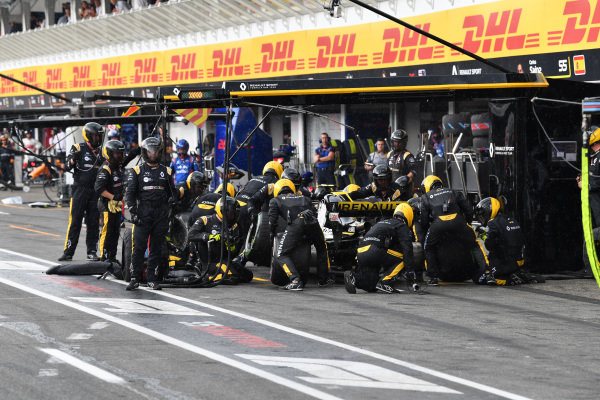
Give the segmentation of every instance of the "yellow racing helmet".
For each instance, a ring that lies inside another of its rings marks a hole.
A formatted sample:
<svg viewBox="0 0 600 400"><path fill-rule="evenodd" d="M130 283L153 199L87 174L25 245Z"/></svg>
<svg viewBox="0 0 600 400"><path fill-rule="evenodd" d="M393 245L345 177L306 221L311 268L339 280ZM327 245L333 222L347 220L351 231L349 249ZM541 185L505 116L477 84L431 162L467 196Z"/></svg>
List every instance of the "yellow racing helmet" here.
<svg viewBox="0 0 600 400"><path fill-rule="evenodd" d="M346 193L351 193L360 189L360 186L356 184L349 184L342 190Z"/></svg>
<svg viewBox="0 0 600 400"><path fill-rule="evenodd" d="M395 209L393 214L394 218L403 218L406 222L409 228L412 227L414 216L413 210L411 206L407 203L400 203Z"/></svg>
<svg viewBox="0 0 600 400"><path fill-rule="evenodd" d="M281 176L283 172L283 165L276 161L270 161L265 164L265 165L262 172L263 176L269 172L274 173L276 174L278 179L282 177Z"/></svg>
<svg viewBox="0 0 600 400"><path fill-rule="evenodd" d="M595 143L599 141L600 141L600 128L596 126L592 126L591 128L591 132L592 132L589 139L589 144L590 146Z"/></svg>
<svg viewBox="0 0 600 400"><path fill-rule="evenodd" d="M438 188L443 186L443 184L442 180L438 177L434 175L429 175L423 180L422 185L425 193L428 193L430 190Z"/></svg>
<svg viewBox="0 0 600 400"><path fill-rule="evenodd" d="M222 197L216 202L215 207L215 211L217 215L222 221L225 216L225 218L229 224L233 224L239 216L239 203L231 197L226 197L224 202Z"/></svg>
<svg viewBox="0 0 600 400"><path fill-rule="evenodd" d="M230 183L228 183L227 186L227 193L230 197L234 198L236 193L234 186ZM223 188L223 186L221 183L216 189L214 192L214 193L218 193L222 192Z"/></svg>
<svg viewBox="0 0 600 400"><path fill-rule="evenodd" d="M488 197L481 200L476 206L474 212L475 217L481 224L485 226L488 222L496 217L500 211L501 207L501 203L496 198Z"/></svg>
<svg viewBox="0 0 600 400"><path fill-rule="evenodd" d="M274 188L274 197L276 197L280 194L282 190L287 191L283 189L286 188L290 191L295 194L296 192L294 183L290 180L286 179L280 179L275 183Z"/></svg>

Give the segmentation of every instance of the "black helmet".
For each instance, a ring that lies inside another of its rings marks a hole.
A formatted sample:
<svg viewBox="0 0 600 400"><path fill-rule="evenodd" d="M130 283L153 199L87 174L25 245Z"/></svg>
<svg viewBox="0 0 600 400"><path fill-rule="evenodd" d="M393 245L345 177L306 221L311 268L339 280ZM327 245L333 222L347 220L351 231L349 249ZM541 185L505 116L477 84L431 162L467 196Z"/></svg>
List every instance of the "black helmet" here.
<svg viewBox="0 0 600 400"><path fill-rule="evenodd" d="M302 178L299 172L294 168L289 167L291 168L286 168L283 172L281 176L281 179L287 179L293 182L297 190L302 184Z"/></svg>
<svg viewBox="0 0 600 400"><path fill-rule="evenodd" d="M407 144L408 139L408 135L406 131L402 129L398 129L392 133L391 138L394 150L395 151L401 151L405 149Z"/></svg>
<svg viewBox="0 0 600 400"><path fill-rule="evenodd" d="M224 203L222 196L215 205L215 211L218 217L222 220L225 218L230 225L234 223L238 219L239 215L240 207L238 202L234 199L228 196L227 196Z"/></svg>
<svg viewBox="0 0 600 400"><path fill-rule="evenodd" d="M121 141L117 140L110 140L103 146L102 154L111 166L116 166L120 165L123 160L125 149L125 145Z"/></svg>
<svg viewBox="0 0 600 400"><path fill-rule="evenodd" d="M404 175L396 179L395 183L400 187L400 191L403 198L406 198L409 194L411 188L411 184L410 179L408 176Z"/></svg>
<svg viewBox="0 0 600 400"><path fill-rule="evenodd" d="M159 138L153 137L149 137L144 139L142 143L141 148L142 157L145 162L155 163L159 162L162 149L162 142Z"/></svg>
<svg viewBox="0 0 600 400"><path fill-rule="evenodd" d="M476 219L484 226L492 219L496 217L499 212L500 208L500 202L496 199L491 197L487 197L482 200L476 205L474 214Z"/></svg>
<svg viewBox="0 0 600 400"><path fill-rule="evenodd" d="M420 216L421 212L421 203L422 205L421 197L413 197L408 200L408 204L410 205L413 210L413 214L417 217Z"/></svg>
<svg viewBox="0 0 600 400"><path fill-rule="evenodd" d="M205 189L207 185L207 182L204 173L199 171L195 171L190 174L186 180L186 182L188 189L192 190L196 196L200 195Z"/></svg>
<svg viewBox="0 0 600 400"><path fill-rule="evenodd" d="M315 189L315 190L312 197L316 200L320 201L323 200L326 195L332 192L331 188L327 186L320 186Z"/></svg>
<svg viewBox="0 0 600 400"><path fill-rule="evenodd" d="M373 171L373 179L377 188L380 189L386 189L390 187L392 175L391 171L387 165L377 165Z"/></svg>
<svg viewBox="0 0 600 400"><path fill-rule="evenodd" d="M101 146L103 142L105 132L103 127L99 124L95 122L89 122L83 127L82 134L85 141L90 144L93 148L97 148Z"/></svg>

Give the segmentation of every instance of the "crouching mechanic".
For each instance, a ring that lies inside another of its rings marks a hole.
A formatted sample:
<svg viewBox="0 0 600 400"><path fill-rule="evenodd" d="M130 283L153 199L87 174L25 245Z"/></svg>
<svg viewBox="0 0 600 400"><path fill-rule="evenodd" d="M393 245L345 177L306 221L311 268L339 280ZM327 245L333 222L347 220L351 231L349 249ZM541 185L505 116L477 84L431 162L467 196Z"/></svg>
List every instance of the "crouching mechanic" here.
<svg viewBox="0 0 600 400"><path fill-rule="evenodd" d="M239 203L231 197L226 197L224 202L222 197L215 203L215 214L208 216L202 216L197 220L189 231L188 240L193 243L198 242L197 248L199 260L213 276L209 279L214 282L221 282L225 284L247 283L253 279L253 273L242 265L238 256L242 248L243 239L240 234L240 229L237 220L239 216L240 208ZM223 229L224 220L227 228ZM223 245L223 253L220 252Z"/></svg>
<svg viewBox="0 0 600 400"><path fill-rule="evenodd" d="M402 292L392 286L393 279L405 268L408 286L415 290L419 289L415 284L416 279L413 262L413 250L410 230L413 222L413 210L407 203L397 205L392 218L378 222L369 230L359 244L357 256L358 265L355 271L348 270L344 272L345 289L352 294L356 293L356 287L369 292L377 291L385 293ZM382 269L384 274L379 276Z"/></svg>
<svg viewBox="0 0 600 400"><path fill-rule="evenodd" d="M373 181L371 184L349 193L349 197L353 200L361 199L372 196L376 197L381 201L399 201L402 194L402 188L396 183L392 181L392 173L390 169L387 165L377 165L373 171Z"/></svg>
<svg viewBox="0 0 600 400"><path fill-rule="evenodd" d="M430 278L429 285L438 285L439 279L447 281L463 281L469 279L477 279L478 271L484 271L488 269L488 261L484 252L477 240L475 232L467 222L472 220L472 210L468 202L462 193L448 188L444 188L441 179L433 175L428 175L423 182L424 195L421 200L421 225L427 232L424 242L424 249L427 272ZM445 246L444 260L442 264L438 253L441 246L451 244L452 248ZM472 257L467 260L464 256L468 251ZM472 259L476 261L476 266L472 265Z"/></svg>
<svg viewBox="0 0 600 400"><path fill-rule="evenodd" d="M105 161L102 166L97 175L94 187L96 194L100 196L98 200L98 208L102 222L102 227L99 244L100 254L101 261L105 261L116 262L117 247L122 213L121 201L123 198L123 173L121 167L125 150L125 145L118 140L110 140L104 146L102 151Z"/></svg>
<svg viewBox="0 0 600 400"><path fill-rule="evenodd" d="M542 277L528 273L524 267L524 238L518 222L502 213L500 203L497 199L489 197L480 201L475 208L475 216L483 227L487 227L487 231L482 238L489 253L489 270L482 271L478 283L483 284L514 285L524 283L535 283L545 281Z"/></svg>
<svg viewBox="0 0 600 400"><path fill-rule="evenodd" d="M178 196L178 200L176 206L173 211L177 214L180 213L190 212L195 202L204 192L208 186L208 182L203 172L195 171L189 174L185 182L175 185Z"/></svg>
<svg viewBox="0 0 600 400"><path fill-rule="evenodd" d="M143 272L145 251L149 240L149 253L147 265L146 280L150 289L161 290L160 283L168 267L168 256L167 245L165 237L168 231L169 203L178 197L174 187L171 169L159 163L162 150L162 143L159 138L149 137L142 142L141 148L143 163L133 168L128 180L126 194L126 202L129 209L134 226L132 231L133 243L131 270L132 279L126 289L133 290L139 287Z"/></svg>
<svg viewBox="0 0 600 400"><path fill-rule="evenodd" d="M293 250L300 244L310 243L315 246L317 254L318 287L327 287L333 285L334 281L330 275L330 268L326 242L322 231L319 225L310 199L304 195L295 193L295 186L293 182L287 179L281 179L274 186L274 198L269 201L269 220L272 237L282 230L282 220L287 222L277 250L277 261L288 277L290 282L282 289L297 291L303 290L304 284L292 258Z"/></svg>

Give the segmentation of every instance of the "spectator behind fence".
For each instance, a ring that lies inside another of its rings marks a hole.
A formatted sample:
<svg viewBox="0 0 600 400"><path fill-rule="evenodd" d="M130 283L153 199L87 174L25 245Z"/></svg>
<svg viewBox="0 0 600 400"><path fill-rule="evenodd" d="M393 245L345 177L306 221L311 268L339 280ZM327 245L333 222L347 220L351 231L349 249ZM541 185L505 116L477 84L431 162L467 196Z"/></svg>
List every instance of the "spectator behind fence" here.
<svg viewBox="0 0 600 400"><path fill-rule="evenodd" d="M148 6L148 1L146 0L131 0L131 3L132 9L138 9L147 8Z"/></svg>
<svg viewBox="0 0 600 400"><path fill-rule="evenodd" d="M113 8L112 12L115 13L123 12L131 10L130 9L130 7L125 0L111 0L110 1L114 8Z"/></svg>
<svg viewBox="0 0 600 400"><path fill-rule="evenodd" d="M69 2L67 2L62 4L62 7L64 15L63 15L58 19L57 24L65 24L70 22L71 18L71 7Z"/></svg>

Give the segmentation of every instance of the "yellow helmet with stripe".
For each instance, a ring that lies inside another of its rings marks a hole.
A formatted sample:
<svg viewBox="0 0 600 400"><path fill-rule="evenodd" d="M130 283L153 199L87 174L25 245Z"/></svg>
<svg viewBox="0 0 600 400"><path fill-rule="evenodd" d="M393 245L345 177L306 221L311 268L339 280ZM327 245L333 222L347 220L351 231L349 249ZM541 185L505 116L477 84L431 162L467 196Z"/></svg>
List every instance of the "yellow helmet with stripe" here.
<svg viewBox="0 0 600 400"><path fill-rule="evenodd" d="M488 222L496 217L500 211L501 207L501 204L496 198L488 197L483 199L476 205L474 213L475 217L481 224L485 226Z"/></svg>
<svg viewBox="0 0 600 400"><path fill-rule="evenodd" d="M589 144L590 146L595 143L599 141L600 141L600 128L596 126L592 126L591 129L592 132L589 139Z"/></svg>
<svg viewBox="0 0 600 400"><path fill-rule="evenodd" d="M236 221L239 215L239 203L231 197L227 196L224 202L222 197L216 202L215 207L215 211L217 215L222 221L225 216L227 222L231 224Z"/></svg>
<svg viewBox="0 0 600 400"><path fill-rule="evenodd" d="M268 173L269 172L275 173L276 174L278 179L282 177L281 176L283 172L283 167L279 162L273 161L271 161L266 163L263 169L262 174L264 175Z"/></svg>
<svg viewBox="0 0 600 400"><path fill-rule="evenodd" d="M411 206L407 203L400 203L395 209L393 214L394 218L403 218L406 222L408 226L408 227L412 227L414 216L413 210Z"/></svg>
<svg viewBox="0 0 600 400"><path fill-rule="evenodd" d="M360 189L360 186L356 184L349 184L342 190L346 193L348 193L348 194Z"/></svg>
<svg viewBox="0 0 600 400"><path fill-rule="evenodd" d="M275 183L274 188L274 197L277 197L280 193L285 188L289 189L294 195L296 192L294 183L290 180L286 179L280 179Z"/></svg>
<svg viewBox="0 0 600 400"><path fill-rule="evenodd" d="M230 197L234 198L236 193L235 190L234 186L230 183L228 183L227 186L227 193ZM223 188L223 184L220 184L216 189L214 192L214 193L218 193L222 192Z"/></svg>
<svg viewBox="0 0 600 400"><path fill-rule="evenodd" d="M438 188L443 186L443 184L442 180L438 177L434 175L429 175L423 180L422 185L425 193L428 193L430 190Z"/></svg>

